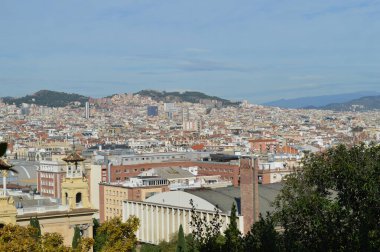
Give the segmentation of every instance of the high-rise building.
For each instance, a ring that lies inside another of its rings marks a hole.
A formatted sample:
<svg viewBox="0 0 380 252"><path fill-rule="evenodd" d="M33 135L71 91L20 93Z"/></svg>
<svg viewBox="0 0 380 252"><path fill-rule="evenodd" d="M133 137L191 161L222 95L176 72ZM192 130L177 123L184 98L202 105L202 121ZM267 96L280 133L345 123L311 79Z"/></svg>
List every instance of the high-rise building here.
<svg viewBox="0 0 380 252"><path fill-rule="evenodd" d="M85 118L88 119L89 119L90 115L90 106L89 102L86 102L85 105Z"/></svg>
<svg viewBox="0 0 380 252"><path fill-rule="evenodd" d="M147 109L147 116L152 117L158 116L158 106L148 106Z"/></svg>

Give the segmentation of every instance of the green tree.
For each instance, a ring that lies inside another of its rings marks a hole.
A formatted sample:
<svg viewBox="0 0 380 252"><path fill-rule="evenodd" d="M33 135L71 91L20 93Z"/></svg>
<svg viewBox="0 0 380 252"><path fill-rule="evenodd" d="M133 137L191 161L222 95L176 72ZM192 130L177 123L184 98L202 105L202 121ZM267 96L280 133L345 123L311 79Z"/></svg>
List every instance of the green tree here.
<svg viewBox="0 0 380 252"><path fill-rule="evenodd" d="M171 234L170 237L169 241L166 241L164 240L159 243L157 247L158 247L158 251L163 252L176 252L177 245L178 241L178 235L176 231L175 233Z"/></svg>
<svg viewBox="0 0 380 252"><path fill-rule="evenodd" d="M140 250L140 252L161 252L161 251L160 247L155 245L149 244L142 244Z"/></svg>
<svg viewBox="0 0 380 252"><path fill-rule="evenodd" d="M104 233L99 234L98 229L100 226L100 224L98 220L94 218L93 219L93 231L94 243L94 247L93 245L94 252L100 252L105 243L106 239L106 234Z"/></svg>
<svg viewBox="0 0 380 252"><path fill-rule="evenodd" d="M74 231L74 233L72 241L72 248L74 249L78 248L78 246L80 242L81 237L80 230L78 226L75 226Z"/></svg>
<svg viewBox="0 0 380 252"><path fill-rule="evenodd" d="M380 243L380 146L371 145L367 147L363 144L351 148L341 145L321 153L307 155L303 161L303 169L288 177L283 189L275 202L276 209L275 217L279 225L284 229L283 236L285 249L289 251L378 251Z"/></svg>
<svg viewBox="0 0 380 252"><path fill-rule="evenodd" d="M190 224L192 231L193 242L191 250L192 251L208 252L221 251L222 247L224 243L224 237L221 235L220 230L222 226L222 221L220 218L220 210L215 207L215 213L210 221L207 220L207 217L204 213L203 217L197 210L192 200L190 200L190 204L192 208L191 211L191 219Z"/></svg>
<svg viewBox="0 0 380 252"><path fill-rule="evenodd" d="M0 229L0 251L24 252L72 252L71 248L69 248L63 245L63 238L60 234L56 233L46 233L36 239L36 235L38 232L38 230L30 225L26 227L15 225L9 224ZM81 250L81 252L87 252L89 249L85 250Z"/></svg>
<svg viewBox="0 0 380 252"><path fill-rule="evenodd" d="M37 217L33 217L35 218L31 218L30 221L30 225L36 229L37 230L36 233L36 238L42 237L41 236L41 228L39 223L39 219L38 221Z"/></svg>
<svg viewBox="0 0 380 252"><path fill-rule="evenodd" d="M94 239L87 237L82 237L80 240L79 244L76 250L77 251L82 252L86 252L88 251L93 247L94 243Z"/></svg>
<svg viewBox="0 0 380 252"><path fill-rule="evenodd" d="M243 243L244 247L244 251L248 252L253 251L271 252L282 251L280 234L275 230L275 226L273 218L268 214L264 219L260 213L258 222L253 224L250 231L244 236Z"/></svg>
<svg viewBox="0 0 380 252"><path fill-rule="evenodd" d="M179 228L178 237L177 246L176 248L176 252L186 252L187 250L186 241L182 225L182 223Z"/></svg>
<svg viewBox="0 0 380 252"><path fill-rule="evenodd" d="M99 239L98 236L105 240L101 242L101 243L98 251L116 252L117 251L131 251L135 246L137 242L137 239L135 234L138 229L139 225L139 220L136 216L131 216L124 224L119 217L113 218L103 223L97 230L97 236L95 240Z"/></svg>
<svg viewBox="0 0 380 252"><path fill-rule="evenodd" d="M0 230L0 251L24 252L31 251L38 251L39 247L37 242L36 242L35 238L37 231L35 228L30 226L24 227L17 225L8 224L3 226Z"/></svg>
<svg viewBox="0 0 380 252"><path fill-rule="evenodd" d="M239 252L242 251L242 239L240 230L238 229L237 220L237 214L236 216L237 211L235 203L233 203L231 210L230 218L230 222L226 230L224 231L225 241L223 248L223 251Z"/></svg>
<svg viewBox="0 0 380 252"><path fill-rule="evenodd" d="M45 233L45 234L41 236L40 245L41 250L37 250L35 251L52 252L68 252L73 250L63 245L64 238L63 240L63 236L57 233Z"/></svg>

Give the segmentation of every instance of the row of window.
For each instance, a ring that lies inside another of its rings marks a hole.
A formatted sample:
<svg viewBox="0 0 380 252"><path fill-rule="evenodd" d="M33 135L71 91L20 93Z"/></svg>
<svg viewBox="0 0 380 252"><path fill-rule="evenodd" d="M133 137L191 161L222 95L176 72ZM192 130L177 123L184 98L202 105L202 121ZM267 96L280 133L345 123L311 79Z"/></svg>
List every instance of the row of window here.
<svg viewBox="0 0 380 252"><path fill-rule="evenodd" d="M41 185L46 186L54 186L54 182L49 181L41 180Z"/></svg>
<svg viewBox="0 0 380 252"><path fill-rule="evenodd" d="M54 178L54 174L48 173L40 173L40 177L43 178Z"/></svg>
<svg viewBox="0 0 380 252"><path fill-rule="evenodd" d="M124 169L124 173L136 172L141 171L139 172L144 171L145 171L145 168L139 168L141 169L134 168L136 169ZM122 172L122 170L117 170L114 172L118 174Z"/></svg>
<svg viewBox="0 0 380 252"><path fill-rule="evenodd" d="M108 199L107 197L106 202L107 204L112 205L118 205L122 206L123 201L122 200Z"/></svg>
<svg viewBox="0 0 380 252"><path fill-rule="evenodd" d="M115 214L113 215L117 214L120 215L122 214L122 210L120 209L114 208L110 208L106 207L106 213L109 214ZM107 217L108 219L108 216Z"/></svg>
<svg viewBox="0 0 380 252"><path fill-rule="evenodd" d="M222 168L213 168L199 167L199 170L202 171L211 171L218 172L233 173L234 171L234 169Z"/></svg>
<svg viewBox="0 0 380 252"><path fill-rule="evenodd" d="M41 192L44 193L50 194L54 194L54 190L48 189L41 189Z"/></svg>
<svg viewBox="0 0 380 252"><path fill-rule="evenodd" d="M116 191L118 190L114 190L108 189L110 190L106 190L105 194L108 195L120 197L127 197L127 193L126 191L122 192Z"/></svg>
<svg viewBox="0 0 380 252"><path fill-rule="evenodd" d="M140 157L134 158L124 158L123 161L132 161L149 160L163 160L167 159L167 160L171 158L172 159L176 158L180 158L184 159L186 157L182 155L180 156L170 156L172 157L168 156L154 157L144 157L138 158Z"/></svg>

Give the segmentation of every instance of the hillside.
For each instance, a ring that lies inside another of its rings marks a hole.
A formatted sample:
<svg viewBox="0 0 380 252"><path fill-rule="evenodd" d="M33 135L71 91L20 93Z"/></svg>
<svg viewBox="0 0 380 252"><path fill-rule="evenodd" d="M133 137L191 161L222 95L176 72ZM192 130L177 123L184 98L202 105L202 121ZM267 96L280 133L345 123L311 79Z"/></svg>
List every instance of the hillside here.
<svg viewBox="0 0 380 252"><path fill-rule="evenodd" d="M142 96L147 96L152 98L153 100L167 102L183 102L198 103L207 100L212 100L216 101L221 102L223 106L232 106L237 105L240 103L238 102L234 102L215 96L210 96L200 92L191 91L179 92L167 92L163 91L163 92L152 90L143 90L136 93L134 94L138 94Z"/></svg>
<svg viewBox="0 0 380 252"><path fill-rule="evenodd" d="M23 97L16 98L12 97L6 97L2 98L3 102L7 104L15 104L19 106L23 103L34 104L43 106L54 107L63 107L73 103L74 102L80 102L82 107L89 98L81 95L75 94L45 90L41 90L31 95L27 95Z"/></svg>
<svg viewBox="0 0 380 252"><path fill-rule="evenodd" d="M356 99L343 103L334 103L324 106L317 108L318 109L330 110L341 111L366 111L371 110L380 109L380 95L376 96L367 96Z"/></svg>
<svg viewBox="0 0 380 252"><path fill-rule="evenodd" d="M286 108L317 108L329 105L333 103L343 103L351 101L355 99L358 99L365 96L371 96L380 94L375 92L369 92L363 91L361 92L349 93L343 94L331 95L317 96L307 97L303 97L291 99L283 99L269 102L262 104L268 106L272 106Z"/></svg>

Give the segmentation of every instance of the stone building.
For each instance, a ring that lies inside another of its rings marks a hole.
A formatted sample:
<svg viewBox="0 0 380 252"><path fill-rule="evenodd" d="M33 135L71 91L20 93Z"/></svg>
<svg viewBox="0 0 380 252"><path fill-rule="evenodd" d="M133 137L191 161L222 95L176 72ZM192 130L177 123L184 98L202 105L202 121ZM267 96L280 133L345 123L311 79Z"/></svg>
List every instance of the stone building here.
<svg viewBox="0 0 380 252"><path fill-rule="evenodd" d="M83 175L83 161L85 160L74 151L63 160L67 163L66 168L66 174L62 184L62 195L66 195L62 200L62 204L57 204L47 198L34 198L34 196L26 195L19 192L8 192L5 187L1 194L0 199L0 225L11 224L18 224L22 226L29 225L31 217L36 217L39 221L42 233L51 232L56 232L62 235L66 246L71 246L72 239L74 234L74 227L79 227L83 236L92 238L93 232L92 221L93 215L98 211L92 208L89 198L89 187L86 179Z"/></svg>

